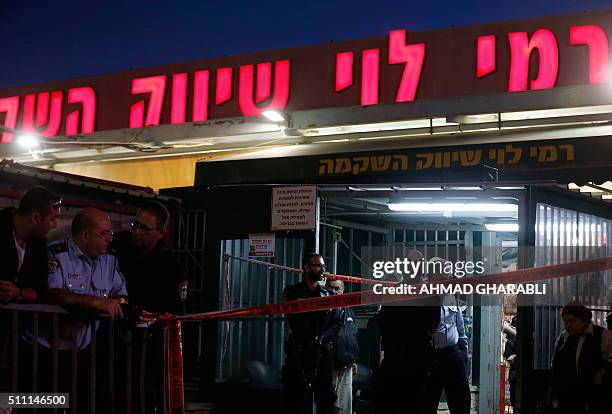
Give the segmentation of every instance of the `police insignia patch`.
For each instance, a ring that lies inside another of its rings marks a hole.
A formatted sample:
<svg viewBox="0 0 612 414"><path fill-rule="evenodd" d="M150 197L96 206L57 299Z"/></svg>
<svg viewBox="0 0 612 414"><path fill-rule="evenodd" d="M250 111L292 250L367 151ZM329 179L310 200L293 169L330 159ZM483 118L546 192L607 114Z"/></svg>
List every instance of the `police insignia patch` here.
<svg viewBox="0 0 612 414"><path fill-rule="evenodd" d="M59 267L59 263L57 259L54 257L50 257L48 260L48 272L51 273L52 273L56 272Z"/></svg>

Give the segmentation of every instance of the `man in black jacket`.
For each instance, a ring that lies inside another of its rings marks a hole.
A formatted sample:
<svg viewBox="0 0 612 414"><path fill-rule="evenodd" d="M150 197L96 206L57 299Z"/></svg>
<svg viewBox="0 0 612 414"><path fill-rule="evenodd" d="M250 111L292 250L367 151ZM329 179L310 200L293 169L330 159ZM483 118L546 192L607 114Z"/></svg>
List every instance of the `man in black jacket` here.
<svg viewBox="0 0 612 414"><path fill-rule="evenodd" d="M115 235L108 251L118 257L119 268L124 275L131 306L153 313L169 313L180 315L184 314L187 295L187 283L186 272L173 253L164 247L164 239L168 228L170 216L168 210L161 202L151 200L144 203L137 210L129 230L122 231ZM130 346L132 351L133 371L132 398L134 412L140 412L141 406L148 412L162 409L163 398L163 373L160 359L163 354L163 338L161 329L155 325L151 328L133 329L134 338ZM123 363L126 356L118 351L118 359ZM145 393L140 393L141 385L145 386Z"/></svg>
<svg viewBox="0 0 612 414"><path fill-rule="evenodd" d="M339 308L311 312L291 314L287 315L290 331L290 335L284 347L287 355L283 372L283 383L286 412L304 414L312 412L312 397L313 393L318 414L331 414L337 397L332 380L332 364L331 345L342 324ZM328 296L336 294L319 283L322 279L325 271L325 264L321 255L316 253L309 253L303 259L303 277L301 282L296 284L287 286L283 293L283 300L288 301Z"/></svg>
<svg viewBox="0 0 612 414"><path fill-rule="evenodd" d="M333 373L333 377L338 399L335 404L337 414L353 414L352 408L353 386L352 388L353 376L356 372L359 353L359 347L357 339L358 329L356 325L356 315L352 308L342 308L341 312L343 324L334 342L333 357L334 368ZM344 293L344 284L342 280L336 280L328 279L325 286L333 290L340 295Z"/></svg>
<svg viewBox="0 0 612 414"><path fill-rule="evenodd" d="M48 271L47 266L47 247L45 238L49 231L57 227L57 223L60 213L61 199L55 194L46 188L38 186L30 189L23 194L18 208L10 207L0 210L0 253L2 257L0 271L0 303L21 302L30 303L43 301Z"/></svg>
<svg viewBox="0 0 612 414"><path fill-rule="evenodd" d="M131 224L131 229L122 231L115 235L109 249L111 253L118 257L120 269L125 278L131 305L137 305L150 312L157 313L164 313L183 314L187 293L187 282L186 273L183 266L179 263L174 254L164 247L164 240L169 222L169 213L166 207L158 201L148 201L139 207Z"/></svg>
<svg viewBox="0 0 612 414"><path fill-rule="evenodd" d="M48 268L46 234L57 226L57 221L60 214L61 199L51 191L43 187L33 187L22 195L18 208L8 207L0 211L0 305L12 303L31 303L44 301L47 283ZM3 312L0 316L0 366L7 366L6 361L12 358L12 353L7 345L9 340L12 326L9 315ZM27 347L20 346L19 359L19 366L24 373L22 362L31 360L31 354ZM28 391L22 380L26 376L20 375L19 391Z"/></svg>
<svg viewBox="0 0 612 414"><path fill-rule="evenodd" d="M375 379L376 385L376 412L388 414L401 413L422 414L426 412L426 387L427 379L433 370L434 356L433 335L440 320L440 299L436 297L426 297L382 306L378 319L381 332L381 346L384 356ZM412 261L419 262L423 257L419 251L413 250L407 252L406 256ZM414 281L420 280L416 277Z"/></svg>

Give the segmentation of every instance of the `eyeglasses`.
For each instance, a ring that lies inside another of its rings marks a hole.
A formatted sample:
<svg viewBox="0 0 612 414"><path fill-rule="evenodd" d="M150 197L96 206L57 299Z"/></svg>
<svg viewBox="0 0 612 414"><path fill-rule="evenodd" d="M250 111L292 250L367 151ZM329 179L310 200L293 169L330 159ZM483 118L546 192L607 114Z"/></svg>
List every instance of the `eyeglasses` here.
<svg viewBox="0 0 612 414"><path fill-rule="evenodd" d="M63 203L63 199L60 198L59 200L51 204L52 209L56 209L60 208Z"/></svg>
<svg viewBox="0 0 612 414"><path fill-rule="evenodd" d="M340 286L336 286L328 285L328 287L336 291L338 291L342 289L342 287Z"/></svg>
<svg viewBox="0 0 612 414"><path fill-rule="evenodd" d="M112 238L114 233L113 232L113 231L109 229L110 230L105 230L101 232L94 232L94 234L98 237L102 239L105 239Z"/></svg>
<svg viewBox="0 0 612 414"><path fill-rule="evenodd" d="M139 229L143 231L144 232L151 232L159 229L157 228L152 228L145 225L135 220L134 219L131 223L131 227L135 230Z"/></svg>

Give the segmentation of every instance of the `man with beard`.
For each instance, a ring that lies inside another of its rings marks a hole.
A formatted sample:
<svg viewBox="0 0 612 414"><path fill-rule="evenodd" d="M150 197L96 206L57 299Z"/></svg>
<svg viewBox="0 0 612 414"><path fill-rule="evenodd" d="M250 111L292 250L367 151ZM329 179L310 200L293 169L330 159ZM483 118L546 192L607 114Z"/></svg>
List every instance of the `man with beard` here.
<svg viewBox="0 0 612 414"><path fill-rule="evenodd" d="M331 344L343 323L340 310L337 308L311 312L286 315L290 328L290 335L284 347L287 355L283 372L283 383L286 412L304 414L312 412L312 402L313 394L318 414L325 414L332 413L337 396L333 387ZM287 286L283 293L283 301L287 301L330 296L336 294L319 283L322 279L326 268L323 258L319 253L308 253L302 260L303 275L302 282Z"/></svg>
<svg viewBox="0 0 612 414"><path fill-rule="evenodd" d="M18 208L10 207L0 210L0 251L2 255L2 266L0 270L0 304L5 304L11 302L24 302L29 303L41 301L46 286L47 272L47 247L45 237L53 229L57 227L57 221L60 214L61 198L41 185L30 189L23 194Z"/></svg>

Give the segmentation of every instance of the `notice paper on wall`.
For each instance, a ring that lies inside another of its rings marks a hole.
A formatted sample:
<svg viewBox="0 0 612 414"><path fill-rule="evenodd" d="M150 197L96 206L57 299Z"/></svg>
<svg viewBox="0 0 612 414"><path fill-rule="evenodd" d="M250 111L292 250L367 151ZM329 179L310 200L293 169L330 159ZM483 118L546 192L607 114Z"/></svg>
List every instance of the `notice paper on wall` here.
<svg viewBox="0 0 612 414"><path fill-rule="evenodd" d="M279 187L273 188L272 195L272 203L271 226L271 231L294 230L302 230L315 229L316 221L316 211L317 195L316 186L292 186L288 187Z"/></svg>
<svg viewBox="0 0 612 414"><path fill-rule="evenodd" d="M265 234L249 234L249 248L248 257L274 257L275 249L275 234L271 233L267 233Z"/></svg>

